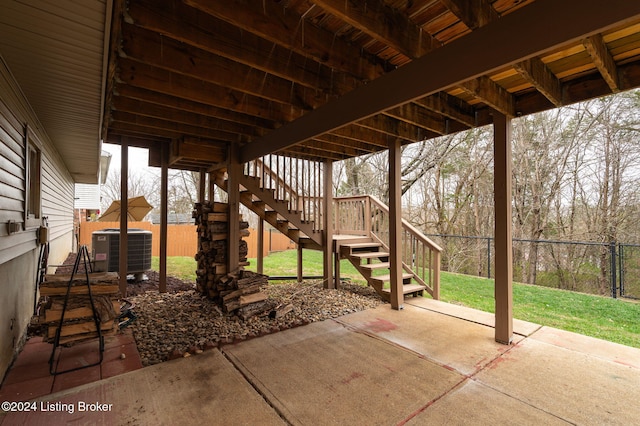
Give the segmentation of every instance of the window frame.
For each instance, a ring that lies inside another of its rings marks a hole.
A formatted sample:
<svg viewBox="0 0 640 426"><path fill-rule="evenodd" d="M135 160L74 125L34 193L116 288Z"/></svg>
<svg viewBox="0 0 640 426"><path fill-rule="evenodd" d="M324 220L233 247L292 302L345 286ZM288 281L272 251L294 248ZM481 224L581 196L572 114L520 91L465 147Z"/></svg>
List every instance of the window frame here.
<svg viewBox="0 0 640 426"><path fill-rule="evenodd" d="M42 220L42 155L40 147L28 126L25 126L25 193L24 208L25 230L31 228L40 227Z"/></svg>

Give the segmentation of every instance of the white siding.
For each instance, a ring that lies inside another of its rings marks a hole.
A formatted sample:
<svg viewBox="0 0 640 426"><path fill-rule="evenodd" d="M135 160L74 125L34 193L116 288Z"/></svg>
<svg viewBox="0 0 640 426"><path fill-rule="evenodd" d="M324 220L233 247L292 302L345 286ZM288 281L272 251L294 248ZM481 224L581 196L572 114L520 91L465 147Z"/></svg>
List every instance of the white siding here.
<svg viewBox="0 0 640 426"><path fill-rule="evenodd" d="M75 184L75 200L74 207L77 209L93 209L100 210L100 185L84 184Z"/></svg>
<svg viewBox="0 0 640 426"><path fill-rule="evenodd" d="M36 248L35 233L33 229L24 229L24 215L26 190L25 163L25 143L24 134L25 124L29 129L29 137L41 152L41 214L49 220L51 240L71 234L73 230L73 202L74 194L73 181L61 158L28 103L3 59L0 56L0 264ZM21 224L19 232L8 235L6 223L11 220Z"/></svg>

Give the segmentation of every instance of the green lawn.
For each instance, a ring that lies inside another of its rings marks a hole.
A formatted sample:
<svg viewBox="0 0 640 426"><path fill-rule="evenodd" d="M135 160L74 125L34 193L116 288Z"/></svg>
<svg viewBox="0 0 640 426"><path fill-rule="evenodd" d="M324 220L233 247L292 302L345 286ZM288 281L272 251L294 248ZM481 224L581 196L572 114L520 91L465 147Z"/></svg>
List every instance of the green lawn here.
<svg viewBox="0 0 640 426"><path fill-rule="evenodd" d="M513 283L513 310L515 318L574 332L640 348L640 304L626 300L603 297L523 284ZM493 280L443 272L441 278L441 300L466 306L494 313Z"/></svg>
<svg viewBox="0 0 640 426"><path fill-rule="evenodd" d="M196 262L193 257L176 256L176 257L167 257L167 274L188 281L195 282L196 278ZM153 255L152 260L152 270L159 271L159 257Z"/></svg>
<svg viewBox="0 0 640 426"><path fill-rule="evenodd" d="M514 303L514 317L519 319L566 330L640 348L640 304L622 299L615 299L541 287L514 283L513 291ZM493 280L471 276L442 272L441 277L441 300L489 312L494 312ZM274 276L296 276L297 253L294 249L284 252L274 253L264 259L264 273ZM168 259L168 274L195 281L195 260L187 257L174 257ZM315 276L322 275L322 254L317 251L305 250L303 254L303 275ZM348 261L341 261L341 277L363 284L364 280ZM256 270L256 259L249 259L251 265L247 269ZM153 268L157 270L157 258L153 258Z"/></svg>

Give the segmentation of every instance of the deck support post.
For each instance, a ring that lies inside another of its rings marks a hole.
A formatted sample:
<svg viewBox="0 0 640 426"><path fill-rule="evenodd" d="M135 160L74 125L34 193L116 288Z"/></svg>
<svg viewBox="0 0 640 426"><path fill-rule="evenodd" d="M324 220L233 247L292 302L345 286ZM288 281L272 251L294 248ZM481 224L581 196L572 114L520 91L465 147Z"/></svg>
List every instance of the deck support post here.
<svg viewBox="0 0 640 426"><path fill-rule="evenodd" d="M324 288L332 289L336 287L333 274L333 221L332 213L333 197L332 189L333 183L333 172L332 174L333 162L327 159L324 164L323 195L322 217L324 234L323 257L323 276Z"/></svg>
<svg viewBox="0 0 640 426"><path fill-rule="evenodd" d="M232 273L238 271L240 262L239 253L239 243L240 239L239 226L240 217L239 208L240 203L239 184L240 175L242 172L242 166L238 159L238 145L232 143L229 148L229 158L227 188L228 200L228 217L227 256L227 272Z"/></svg>
<svg viewBox="0 0 640 426"><path fill-rule="evenodd" d="M404 298L402 277L403 273L402 262L402 220L401 197L401 143L400 139L396 138L389 143L389 243L390 255L389 259L390 265L390 301L392 309L398 310L403 309Z"/></svg>
<svg viewBox="0 0 640 426"><path fill-rule="evenodd" d="M128 195L128 137L121 137L121 193L120 198L121 202L120 221L119 250L119 287L122 297L126 297L127 287L128 249L128 217L127 213Z"/></svg>
<svg viewBox="0 0 640 426"><path fill-rule="evenodd" d="M202 203L205 201L206 187L206 182L207 174L205 170L201 170L199 173L198 197L198 202Z"/></svg>
<svg viewBox="0 0 640 426"><path fill-rule="evenodd" d="M302 283L303 279L303 247L299 244L297 244L297 283Z"/></svg>
<svg viewBox="0 0 640 426"><path fill-rule="evenodd" d="M168 159L169 151L167 145L162 143L161 150L161 200L160 215L159 268L159 292L164 294L167 290L167 255L168 229L167 225L168 209Z"/></svg>
<svg viewBox="0 0 640 426"><path fill-rule="evenodd" d="M513 325L512 274L512 195L511 190L512 186L511 122L511 118L494 111L494 177L495 243L495 340L500 343L510 344L513 337Z"/></svg>
<svg viewBox="0 0 640 426"><path fill-rule="evenodd" d="M263 274L264 268L264 221L262 218L258 218L257 243L257 252L256 256L257 262L257 273Z"/></svg>
<svg viewBox="0 0 640 426"><path fill-rule="evenodd" d="M209 201L213 203L215 199L215 177L214 172L208 172L207 175L208 175L207 196Z"/></svg>

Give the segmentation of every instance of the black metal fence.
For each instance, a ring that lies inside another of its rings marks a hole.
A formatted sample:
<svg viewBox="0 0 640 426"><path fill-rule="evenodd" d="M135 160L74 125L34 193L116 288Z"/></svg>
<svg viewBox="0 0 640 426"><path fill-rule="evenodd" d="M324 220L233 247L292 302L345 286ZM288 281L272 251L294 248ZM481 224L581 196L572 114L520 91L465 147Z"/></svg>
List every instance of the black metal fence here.
<svg viewBox="0 0 640 426"><path fill-rule="evenodd" d="M615 242L608 243L542 240L513 239L513 268L515 281L544 286L593 294L640 299L640 244L630 244ZM492 237L431 234L426 234L437 242L443 249L441 264L443 270L453 272L490 278L494 277L494 246Z"/></svg>

